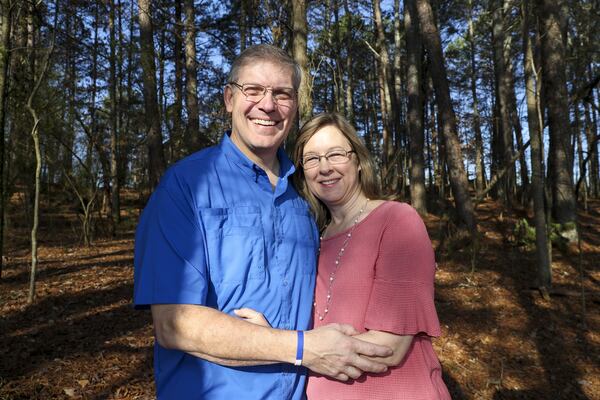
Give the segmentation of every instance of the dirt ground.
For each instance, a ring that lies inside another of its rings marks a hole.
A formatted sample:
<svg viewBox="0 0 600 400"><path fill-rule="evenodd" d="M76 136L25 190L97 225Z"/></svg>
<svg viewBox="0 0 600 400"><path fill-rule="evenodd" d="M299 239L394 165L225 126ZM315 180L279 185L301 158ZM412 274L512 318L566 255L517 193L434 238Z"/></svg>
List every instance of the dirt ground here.
<svg viewBox="0 0 600 400"><path fill-rule="evenodd" d="M447 228L443 220L432 215L425 219L437 250L436 303L444 335L435 340L435 348L443 366L445 379L454 399L600 399L600 221L600 203L592 202L588 212L580 211L581 251L575 246L553 252L553 287L549 301L533 288L536 266L533 252L515 242L512 231L517 220L526 216L524 211L505 212L497 203L485 202L478 207L481 238L477 256L472 264L470 247L441 239ZM152 368L153 334L149 312L132 310L133 270L133 230L138 209L125 216L124 233L115 239L97 239L91 248L80 245L76 217L56 210L43 210L36 302L27 304L30 270L30 252L25 222L14 216L7 232L3 274L0 283L0 400L17 399L151 399L155 397Z"/></svg>

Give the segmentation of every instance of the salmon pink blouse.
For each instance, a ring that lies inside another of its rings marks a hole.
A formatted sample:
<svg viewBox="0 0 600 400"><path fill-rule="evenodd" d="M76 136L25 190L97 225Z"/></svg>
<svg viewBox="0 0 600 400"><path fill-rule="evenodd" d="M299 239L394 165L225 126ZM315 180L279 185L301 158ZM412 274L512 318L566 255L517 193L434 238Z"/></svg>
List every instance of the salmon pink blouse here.
<svg viewBox="0 0 600 400"><path fill-rule="evenodd" d="M314 328L333 322L349 324L362 332L369 330L385 331L399 335L415 335L413 341L401 363L382 374L366 374L356 380L342 382L314 374L309 377L307 392L308 400L357 400L361 399L378 400L449 400L450 395L442 379L441 366L431 344L431 337L440 336L440 327L434 303L434 286L435 264L433 249L422 219L412 207L406 204L389 201L380 205L356 225L339 263L331 289L332 296L326 316L320 321L317 312L313 311ZM317 310L322 316L325 308L330 273L334 271L335 261L349 230L321 241L315 298Z"/></svg>

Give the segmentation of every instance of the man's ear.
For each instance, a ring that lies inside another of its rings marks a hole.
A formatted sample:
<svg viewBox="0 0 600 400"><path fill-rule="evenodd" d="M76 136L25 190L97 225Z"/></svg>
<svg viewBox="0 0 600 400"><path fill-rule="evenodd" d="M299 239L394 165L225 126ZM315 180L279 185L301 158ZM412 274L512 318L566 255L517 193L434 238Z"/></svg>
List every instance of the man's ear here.
<svg viewBox="0 0 600 400"><path fill-rule="evenodd" d="M226 85L224 91L224 101L227 112L231 113L233 109L233 92L232 88L228 85Z"/></svg>

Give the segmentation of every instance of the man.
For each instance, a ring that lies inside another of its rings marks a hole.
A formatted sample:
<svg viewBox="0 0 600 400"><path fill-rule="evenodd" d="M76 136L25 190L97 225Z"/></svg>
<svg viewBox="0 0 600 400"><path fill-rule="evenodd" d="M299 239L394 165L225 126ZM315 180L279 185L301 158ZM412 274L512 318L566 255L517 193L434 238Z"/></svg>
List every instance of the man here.
<svg viewBox="0 0 600 400"><path fill-rule="evenodd" d="M359 377L363 371L384 372L385 366L368 357L385 357L391 353L390 349L351 338L356 332L350 326L332 325L303 333L309 327L314 286L318 233L307 206L287 180L295 169L280 147L292 126L298 108L297 93L302 73L286 53L270 45L258 45L245 50L233 64L224 94L225 105L232 118L232 131L224 136L220 144L191 155L168 170L146 206L136 232L134 301L137 308L151 306L157 342L154 355L157 397L166 399L302 399L306 372L300 365L341 380ZM251 323L257 316L243 307L260 310L273 328Z"/></svg>

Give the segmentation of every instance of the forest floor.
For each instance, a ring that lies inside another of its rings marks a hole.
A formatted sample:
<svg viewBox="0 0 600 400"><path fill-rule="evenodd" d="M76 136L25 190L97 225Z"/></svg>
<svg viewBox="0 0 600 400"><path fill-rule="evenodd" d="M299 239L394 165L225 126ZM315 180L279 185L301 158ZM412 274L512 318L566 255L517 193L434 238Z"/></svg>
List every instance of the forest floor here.
<svg viewBox="0 0 600 400"><path fill-rule="evenodd" d="M444 377L454 399L600 399L600 221L600 201L590 203L589 211L579 211L582 245L553 250L553 289L547 301L532 287L535 277L535 254L517 243L512 232L516 222L527 215L524 210L506 211L497 203L487 201L477 207L481 237L478 254L472 264L469 247L441 239L447 229L445 221L431 214L425 219L437 251L436 304L444 334L433 342L444 371ZM77 215L58 206L45 206L42 210L36 300L32 305L27 304L30 269L30 250L26 216L17 202L10 213L6 236L4 269L0 283L0 400L17 399L150 399L155 398L152 367L153 334L149 312L132 310L133 272L133 230L140 210L131 202L124 211L124 223L116 239L96 239L90 248L80 244Z"/></svg>

